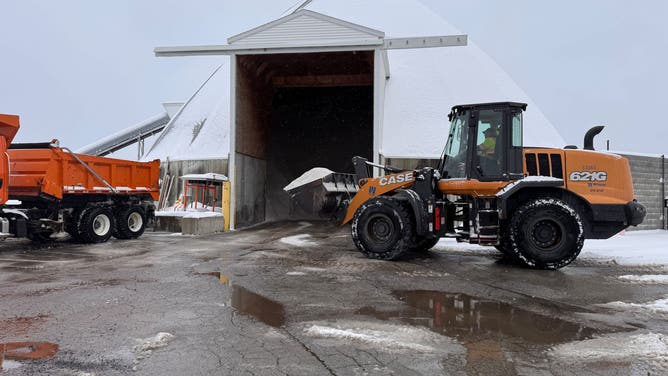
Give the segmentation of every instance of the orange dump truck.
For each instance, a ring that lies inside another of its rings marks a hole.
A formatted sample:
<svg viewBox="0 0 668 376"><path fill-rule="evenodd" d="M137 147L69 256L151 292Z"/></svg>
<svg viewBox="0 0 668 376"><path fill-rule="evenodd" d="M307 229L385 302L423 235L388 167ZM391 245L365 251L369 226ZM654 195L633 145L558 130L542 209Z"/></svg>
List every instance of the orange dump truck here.
<svg viewBox="0 0 668 376"><path fill-rule="evenodd" d="M111 236L121 239L132 239L142 235L148 222L154 218L154 203L159 197L159 172L160 164L158 160L145 163L100 157L75 154L66 148L60 147L56 139L48 143L10 144L19 129L19 117L12 115L0 115L0 237L27 237L36 241L47 241L68 233L76 240L86 243L98 243L107 241Z"/></svg>

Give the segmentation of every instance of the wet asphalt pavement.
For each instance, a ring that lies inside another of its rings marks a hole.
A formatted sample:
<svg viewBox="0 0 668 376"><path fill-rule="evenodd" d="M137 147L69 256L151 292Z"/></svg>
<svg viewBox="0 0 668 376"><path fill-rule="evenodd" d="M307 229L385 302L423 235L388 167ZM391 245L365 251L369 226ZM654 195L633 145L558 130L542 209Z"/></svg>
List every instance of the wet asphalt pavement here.
<svg viewBox="0 0 668 376"><path fill-rule="evenodd" d="M630 267L579 260L560 271L534 271L514 265L494 253L440 250L412 255L399 263L365 259L352 245L348 228L328 224L295 222L263 225L249 230L201 238L182 237L163 233L146 233L141 239L93 245L62 244L36 245L27 241L8 240L0 244L0 373L11 375L51 374L56 375L389 375L479 374L502 375L627 375L668 374L668 362L660 350L640 356L584 357L582 345L572 353L554 350L560 345L601 337L610 339L610 347L643 335L668 334L668 317L601 306L612 301L645 302L665 297L666 285L623 283L616 277L626 274L666 274L666 268Z"/></svg>

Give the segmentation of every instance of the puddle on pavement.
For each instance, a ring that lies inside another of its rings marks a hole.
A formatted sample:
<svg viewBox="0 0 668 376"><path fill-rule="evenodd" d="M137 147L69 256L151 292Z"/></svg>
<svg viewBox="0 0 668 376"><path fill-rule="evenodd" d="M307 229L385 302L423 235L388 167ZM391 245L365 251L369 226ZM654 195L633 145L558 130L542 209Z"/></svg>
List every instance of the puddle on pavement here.
<svg viewBox="0 0 668 376"><path fill-rule="evenodd" d="M232 288L232 293L231 304L234 309L243 314L249 315L266 324L275 327L279 327L283 325L285 321L285 313L284 308L281 304L249 290L237 284L231 284ZM224 285L230 285L229 277L220 272L206 272L204 273L196 273L196 275L205 275L215 277Z"/></svg>
<svg viewBox="0 0 668 376"><path fill-rule="evenodd" d="M232 306L239 312L249 315L266 324L275 327L279 327L283 325L285 321L285 313L284 308L281 304L253 292L239 285L232 285Z"/></svg>
<svg viewBox="0 0 668 376"><path fill-rule="evenodd" d="M3 368L3 363L5 360L14 361L30 361L48 359L54 357L58 351L59 347L57 344L45 342L12 342L8 343L0 343L0 373Z"/></svg>
<svg viewBox="0 0 668 376"><path fill-rule="evenodd" d="M567 321L539 314L501 302L486 300L464 294L454 294L435 291L418 290L420 291L396 291L392 294L410 307L396 312L377 310L371 307L362 308L356 313L375 317L382 320L397 319L410 324L424 326L435 332L460 339L468 342L491 338L516 338L525 343L544 345L591 338L597 331L591 328ZM490 353L489 348L479 353Z"/></svg>

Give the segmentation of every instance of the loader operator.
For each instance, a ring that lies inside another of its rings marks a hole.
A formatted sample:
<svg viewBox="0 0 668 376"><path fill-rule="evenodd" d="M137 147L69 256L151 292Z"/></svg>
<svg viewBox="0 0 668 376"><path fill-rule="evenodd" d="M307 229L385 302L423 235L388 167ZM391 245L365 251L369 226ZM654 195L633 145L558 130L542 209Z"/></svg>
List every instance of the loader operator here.
<svg viewBox="0 0 668 376"><path fill-rule="evenodd" d="M484 141L480 144L478 146L479 151L479 155L484 156L491 156L495 153L496 140L498 135L497 131L495 127L491 126L490 128L486 129L483 133L485 137Z"/></svg>

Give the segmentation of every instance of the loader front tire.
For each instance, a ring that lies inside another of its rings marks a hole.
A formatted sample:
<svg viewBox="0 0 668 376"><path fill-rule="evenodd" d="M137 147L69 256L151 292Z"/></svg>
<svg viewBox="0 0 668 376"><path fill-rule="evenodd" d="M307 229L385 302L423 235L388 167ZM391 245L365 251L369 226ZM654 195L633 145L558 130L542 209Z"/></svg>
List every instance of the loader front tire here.
<svg viewBox="0 0 668 376"><path fill-rule="evenodd" d="M140 207L135 206L124 208L117 212L116 219L116 226L113 232L113 236L118 239L135 239L139 237L144 233L146 225L146 216L144 210Z"/></svg>
<svg viewBox="0 0 668 376"><path fill-rule="evenodd" d="M100 206L98 207L91 207L82 211L78 218L76 229L76 236L75 238L84 243L102 243L107 241L112 235L115 225L114 217L111 210L105 207Z"/></svg>
<svg viewBox="0 0 668 376"><path fill-rule="evenodd" d="M414 229L411 215L399 201L386 197L379 197L365 202L357 211L351 225L352 239L359 251L369 258L385 260L394 260L400 257L406 252L410 250Z"/></svg>
<svg viewBox="0 0 668 376"><path fill-rule="evenodd" d="M529 201L518 208L513 215L510 224L509 241L513 255L526 265L533 268L542 269L558 269L569 264L580 254L584 241L584 227L580 216L573 208L563 201L553 198L542 198Z"/></svg>

